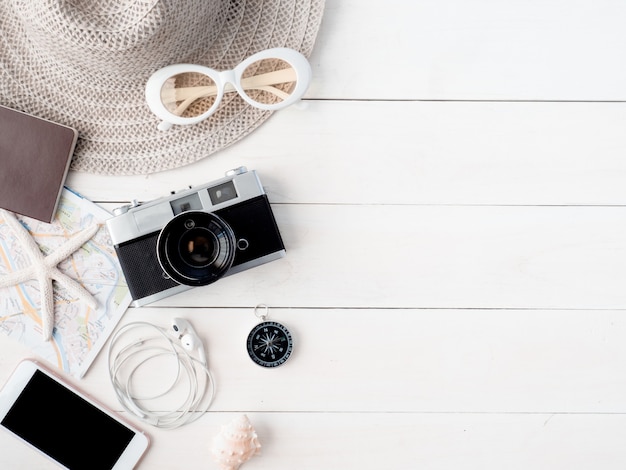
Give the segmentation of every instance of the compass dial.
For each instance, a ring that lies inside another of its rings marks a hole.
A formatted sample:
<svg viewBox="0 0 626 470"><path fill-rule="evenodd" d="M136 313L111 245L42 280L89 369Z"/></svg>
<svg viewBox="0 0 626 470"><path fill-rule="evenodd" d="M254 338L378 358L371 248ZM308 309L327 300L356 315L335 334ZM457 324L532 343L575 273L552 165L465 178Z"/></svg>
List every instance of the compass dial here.
<svg viewBox="0 0 626 470"><path fill-rule="evenodd" d="M265 321L255 326L250 333L247 340L247 349L251 358L255 363L264 367L276 367L282 365L289 357L293 349L292 336L285 326L279 323L271 321Z"/></svg>

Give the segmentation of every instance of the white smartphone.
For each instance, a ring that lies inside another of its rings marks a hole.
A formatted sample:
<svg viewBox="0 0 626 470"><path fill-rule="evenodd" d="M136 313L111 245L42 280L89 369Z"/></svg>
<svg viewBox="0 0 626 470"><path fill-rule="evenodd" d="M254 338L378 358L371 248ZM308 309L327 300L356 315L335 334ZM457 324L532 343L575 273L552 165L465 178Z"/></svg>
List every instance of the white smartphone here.
<svg viewBox="0 0 626 470"><path fill-rule="evenodd" d="M15 370L0 392L0 426L62 467L71 470L87 469L118 470L134 468L149 446L149 439L146 434L125 421L34 360L26 360L19 363Z"/></svg>

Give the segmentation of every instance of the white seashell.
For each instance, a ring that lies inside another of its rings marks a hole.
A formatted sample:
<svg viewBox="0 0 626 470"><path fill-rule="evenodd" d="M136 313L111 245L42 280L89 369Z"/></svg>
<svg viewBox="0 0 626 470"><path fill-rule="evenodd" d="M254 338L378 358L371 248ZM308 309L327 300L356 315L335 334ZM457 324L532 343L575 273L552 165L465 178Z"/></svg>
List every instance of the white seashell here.
<svg viewBox="0 0 626 470"><path fill-rule="evenodd" d="M242 414L226 425L222 426L220 433L213 439L211 453L214 459L218 463L220 470L236 470L253 456L259 454L261 446L258 440L257 435L246 414Z"/></svg>

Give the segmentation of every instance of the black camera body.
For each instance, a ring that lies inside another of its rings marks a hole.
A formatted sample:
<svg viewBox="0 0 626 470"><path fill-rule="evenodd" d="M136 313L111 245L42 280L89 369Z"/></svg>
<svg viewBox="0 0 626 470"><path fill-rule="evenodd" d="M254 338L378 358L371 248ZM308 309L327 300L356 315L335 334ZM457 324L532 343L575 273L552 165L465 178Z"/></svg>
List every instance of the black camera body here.
<svg viewBox="0 0 626 470"><path fill-rule="evenodd" d="M285 255L285 248L266 194L255 171L241 167L227 172L225 178L142 204L135 203L114 209L114 216L106 222L135 306L145 305L196 286L207 285L221 278L280 258Z"/></svg>

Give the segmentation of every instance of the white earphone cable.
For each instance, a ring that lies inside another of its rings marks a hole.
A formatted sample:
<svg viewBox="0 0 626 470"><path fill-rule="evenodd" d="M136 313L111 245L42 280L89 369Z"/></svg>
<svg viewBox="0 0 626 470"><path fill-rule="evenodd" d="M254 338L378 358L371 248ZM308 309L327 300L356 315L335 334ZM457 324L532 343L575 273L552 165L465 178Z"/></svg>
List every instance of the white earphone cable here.
<svg viewBox="0 0 626 470"><path fill-rule="evenodd" d="M123 326L112 336L108 349L108 364L110 379L117 397L123 407L129 412L155 427L171 429L190 423L198 419L207 411L214 397L215 383L213 376L205 361L196 358L183 348L177 339L170 336L165 329L148 322L133 322ZM164 390L153 395L141 396L133 392L137 371L146 364L161 357L171 357L175 359L176 369L172 381ZM164 397L184 380L188 382L189 388L187 395L174 411L153 411L142 403ZM137 339L115 352L123 336L132 330L150 329L153 336ZM201 359L205 357L202 345L199 346L202 352Z"/></svg>

